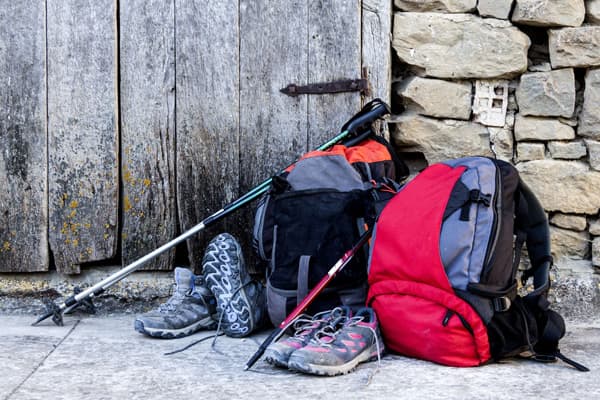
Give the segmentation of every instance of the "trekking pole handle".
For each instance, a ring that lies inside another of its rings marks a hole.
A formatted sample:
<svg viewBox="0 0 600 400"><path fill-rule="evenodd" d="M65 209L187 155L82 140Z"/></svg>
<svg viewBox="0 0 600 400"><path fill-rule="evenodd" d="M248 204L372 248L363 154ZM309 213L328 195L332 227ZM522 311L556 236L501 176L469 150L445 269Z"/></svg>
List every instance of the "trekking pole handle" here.
<svg viewBox="0 0 600 400"><path fill-rule="evenodd" d="M380 99L378 98L366 104L363 108L361 112L343 126L342 130L348 131L349 135L358 135L370 130L371 126L374 121L383 117L386 115L390 114L390 109L388 105Z"/></svg>

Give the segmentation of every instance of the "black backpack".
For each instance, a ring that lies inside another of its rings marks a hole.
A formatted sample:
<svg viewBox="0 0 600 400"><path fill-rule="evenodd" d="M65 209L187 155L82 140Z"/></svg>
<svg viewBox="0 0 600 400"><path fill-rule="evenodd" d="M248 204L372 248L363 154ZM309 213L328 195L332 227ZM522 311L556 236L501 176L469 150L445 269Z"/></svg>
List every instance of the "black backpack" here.
<svg viewBox="0 0 600 400"><path fill-rule="evenodd" d="M338 259L353 246L363 232L374 222L377 212L393 194L396 187L395 180L409 175L407 167L393 155L391 148L384 138L370 134L367 139L350 145L338 144L325 151L314 151L306 154L291 167L274 177L270 190L260 201L256 212L253 233L254 251L264 264L267 280L267 302L270 319L274 325L278 325L325 275ZM356 309L365 305L367 289L367 250L356 255L309 307L307 313L312 314L344 304Z"/></svg>
<svg viewBox="0 0 600 400"><path fill-rule="evenodd" d="M547 294L550 287L549 270L552 264L549 229L546 214L536 197L520 178L516 169L506 162L483 157L466 157L429 166L401 189L382 211L376 225L370 260L368 302L376 312L387 348L403 354L455 366L477 366L489 361L517 355L527 355L543 361L562 359L580 370L587 369L563 356L558 349L558 343L565 333L564 319L550 308ZM517 280L521 249L526 244L531 266L520 276L523 287L532 276L534 289L526 293L519 292Z"/></svg>

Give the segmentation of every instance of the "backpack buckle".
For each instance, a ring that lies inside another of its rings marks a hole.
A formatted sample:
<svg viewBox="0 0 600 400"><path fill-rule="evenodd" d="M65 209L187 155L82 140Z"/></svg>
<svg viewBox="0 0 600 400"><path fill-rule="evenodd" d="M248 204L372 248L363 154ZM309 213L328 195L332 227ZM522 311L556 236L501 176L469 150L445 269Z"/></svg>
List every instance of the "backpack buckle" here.
<svg viewBox="0 0 600 400"><path fill-rule="evenodd" d="M462 221L468 221L469 219L470 205L473 203L480 203L488 207L491 205L491 201L492 197L490 194L482 194L479 189L473 189L469 191L469 196L463 205L461 210L460 219Z"/></svg>
<svg viewBox="0 0 600 400"><path fill-rule="evenodd" d="M504 312L509 310L511 306L512 303L509 297L505 296L501 296L503 297L498 297L492 298L492 303L494 311L499 312Z"/></svg>
<svg viewBox="0 0 600 400"><path fill-rule="evenodd" d="M469 201L475 203L483 203L488 208L491 204L491 197L493 197L489 194L482 194L480 190L476 189L474 189L470 191L469 196Z"/></svg>

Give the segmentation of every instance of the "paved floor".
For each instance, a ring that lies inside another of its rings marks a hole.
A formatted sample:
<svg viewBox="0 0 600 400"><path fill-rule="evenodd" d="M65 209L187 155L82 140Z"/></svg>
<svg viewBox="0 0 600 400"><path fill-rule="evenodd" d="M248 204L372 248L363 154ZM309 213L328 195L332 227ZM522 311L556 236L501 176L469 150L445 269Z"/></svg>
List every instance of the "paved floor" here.
<svg viewBox="0 0 600 400"><path fill-rule="evenodd" d="M269 332L264 332L247 339L232 339L221 335L213 348L210 339L171 356L163 353L179 349L209 334L203 331L189 337L175 340L162 340L147 338L133 331L133 315L87 316L67 316L64 327L56 327L48 320L35 327L29 326L36 316L0 315L0 399L161 399L165 398L232 399L385 399L600 399L600 321L589 323L570 323L561 347L564 353L589 367L591 372L581 373L563 363L547 364L516 360L474 368L452 368L398 356L386 356L381 361L364 364L348 375L328 378L313 377L273 368L261 359L250 371L243 371L243 366Z"/></svg>

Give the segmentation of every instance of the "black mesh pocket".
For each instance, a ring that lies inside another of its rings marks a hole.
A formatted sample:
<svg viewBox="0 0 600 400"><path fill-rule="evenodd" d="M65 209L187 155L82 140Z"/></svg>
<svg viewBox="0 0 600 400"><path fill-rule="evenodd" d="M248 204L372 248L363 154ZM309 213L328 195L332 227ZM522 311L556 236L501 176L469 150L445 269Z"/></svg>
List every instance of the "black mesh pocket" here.
<svg viewBox="0 0 600 400"><path fill-rule="evenodd" d="M313 288L344 253L353 246L359 236L357 222L365 213L365 192L359 191L343 192L332 190L308 190L285 193L273 199L274 222L277 227L273 260L269 280L274 287L285 290L297 290L299 261L301 257L310 257L310 265L308 273L308 289ZM344 270L339 273L328 287L332 288L355 287L367 281L366 262L365 254L358 254Z"/></svg>

